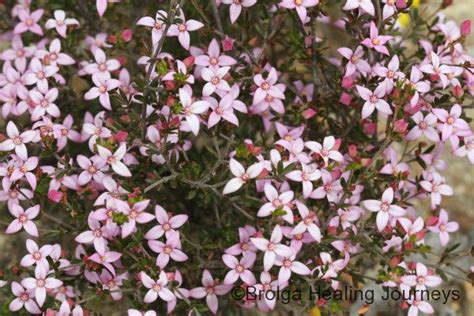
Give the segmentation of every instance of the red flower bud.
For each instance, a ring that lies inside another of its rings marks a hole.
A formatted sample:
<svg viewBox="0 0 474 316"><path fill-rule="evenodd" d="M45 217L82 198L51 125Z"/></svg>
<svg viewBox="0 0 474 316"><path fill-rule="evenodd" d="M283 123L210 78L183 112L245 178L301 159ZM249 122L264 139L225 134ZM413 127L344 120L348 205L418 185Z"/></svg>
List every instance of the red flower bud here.
<svg viewBox="0 0 474 316"><path fill-rule="evenodd" d="M189 68L193 66L194 64L194 60L196 59L192 56L190 56L186 58L183 61L183 62L187 68Z"/></svg>
<svg viewBox="0 0 474 316"><path fill-rule="evenodd" d="M394 131L401 134L405 134L407 130L408 126L408 123L403 119L399 119L401 120L397 120L394 125Z"/></svg>
<svg viewBox="0 0 474 316"><path fill-rule="evenodd" d="M459 98L463 96L464 92L463 88L461 86L457 85L453 88L453 95L457 98Z"/></svg>
<svg viewBox="0 0 474 316"><path fill-rule="evenodd" d="M113 34L109 35L108 34L107 41L108 42L112 44L116 44L117 42L117 36L115 35L111 35Z"/></svg>
<svg viewBox="0 0 474 316"><path fill-rule="evenodd" d="M344 77L342 81L341 86L346 89L348 89L352 88L354 83L352 77Z"/></svg>
<svg viewBox="0 0 474 316"><path fill-rule="evenodd" d="M356 158L358 156L358 152L357 147L355 144L350 144L348 147L348 153L351 158Z"/></svg>
<svg viewBox="0 0 474 316"><path fill-rule="evenodd" d="M376 124L371 122L368 122L364 124L364 128L363 130L366 135L373 135L376 131Z"/></svg>
<svg viewBox="0 0 474 316"><path fill-rule="evenodd" d="M309 108L305 110L302 113L303 117L308 120L309 119L313 117L317 114L317 111L316 110L312 108Z"/></svg>
<svg viewBox="0 0 474 316"><path fill-rule="evenodd" d="M407 5L406 0L396 0L396 5L397 9L401 10L406 8Z"/></svg>

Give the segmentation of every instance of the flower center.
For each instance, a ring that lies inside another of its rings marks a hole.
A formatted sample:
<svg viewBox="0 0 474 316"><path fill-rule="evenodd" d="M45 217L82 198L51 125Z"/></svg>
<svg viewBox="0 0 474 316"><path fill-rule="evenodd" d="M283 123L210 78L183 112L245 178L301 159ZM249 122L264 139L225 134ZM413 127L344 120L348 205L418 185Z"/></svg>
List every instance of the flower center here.
<svg viewBox="0 0 474 316"><path fill-rule="evenodd" d="M99 67L98 67L100 71L106 71L107 69L107 67L105 63L103 63L99 64Z"/></svg>
<svg viewBox="0 0 474 316"><path fill-rule="evenodd" d="M427 123L424 121L423 121L419 123L419 127L420 129L425 130L427 127Z"/></svg>
<svg viewBox="0 0 474 316"><path fill-rule="evenodd" d="M446 231L446 225L445 224L441 224L439 227L439 230L443 232Z"/></svg>
<svg viewBox="0 0 474 316"><path fill-rule="evenodd" d="M171 229L171 225L168 223L166 223L162 225L163 230L167 231Z"/></svg>
<svg viewBox="0 0 474 316"><path fill-rule="evenodd" d="M446 123L447 121L447 124L451 125L455 122L455 118L454 118L451 116L448 117Z"/></svg>
<svg viewBox="0 0 474 316"><path fill-rule="evenodd" d="M31 26L35 23L34 22L31 18L28 18L25 22L25 23L27 26Z"/></svg>
<svg viewBox="0 0 474 316"><path fill-rule="evenodd" d="M21 145L22 143L22 138L19 136L18 136L14 138L13 141L15 145Z"/></svg>
<svg viewBox="0 0 474 316"><path fill-rule="evenodd" d="M381 210L385 212L389 212L388 211L390 207L390 205L388 203L384 202L381 204Z"/></svg>
<svg viewBox="0 0 474 316"><path fill-rule="evenodd" d="M297 6L298 6L302 5L303 1L304 0L294 0L294 4Z"/></svg>
<svg viewBox="0 0 474 316"><path fill-rule="evenodd" d="M378 97L374 95L373 94L370 98L370 102L372 103L376 103L378 101Z"/></svg>
<svg viewBox="0 0 474 316"><path fill-rule="evenodd" d="M395 73L393 72L395 71L388 71L387 73L387 77L390 78L394 78Z"/></svg>
<svg viewBox="0 0 474 316"><path fill-rule="evenodd" d="M33 253L32 257L36 260L40 260L42 257L41 253L37 251Z"/></svg>
<svg viewBox="0 0 474 316"><path fill-rule="evenodd" d="M169 255L172 251L172 248L169 246L165 246L164 249L164 253Z"/></svg>
<svg viewBox="0 0 474 316"><path fill-rule="evenodd" d="M271 87L270 86L267 82L264 82L261 86L261 87L263 90L267 90Z"/></svg>
<svg viewBox="0 0 474 316"><path fill-rule="evenodd" d="M159 292L161 289L161 285L157 284L154 284L152 288L154 291Z"/></svg>
<svg viewBox="0 0 474 316"><path fill-rule="evenodd" d="M111 156L107 158L107 162L110 164L114 164L116 160L115 161L115 157Z"/></svg>
<svg viewBox="0 0 474 316"><path fill-rule="evenodd" d="M242 243L241 242L240 247L243 251L247 251L249 248L248 243Z"/></svg>
<svg viewBox="0 0 474 316"><path fill-rule="evenodd" d="M137 211L132 209L129 214L129 218L134 219L139 215Z"/></svg>
<svg viewBox="0 0 474 316"><path fill-rule="evenodd" d="M250 178L248 174L246 172L245 174L241 176L242 181L247 182Z"/></svg>
<svg viewBox="0 0 474 316"><path fill-rule="evenodd" d="M306 225L310 224L313 220L313 217L311 216L307 216L304 220L304 224Z"/></svg>
<svg viewBox="0 0 474 316"><path fill-rule="evenodd" d="M43 71L39 71L37 74L37 78L40 79L44 79L45 77L45 73Z"/></svg>
<svg viewBox="0 0 474 316"><path fill-rule="evenodd" d="M328 150L323 148L321 151L321 155L325 157L329 155L329 151Z"/></svg>
<svg viewBox="0 0 474 316"><path fill-rule="evenodd" d="M95 174L97 172L97 168L95 166L91 165L88 169L88 172L91 174Z"/></svg>
<svg viewBox="0 0 474 316"><path fill-rule="evenodd" d="M181 32L185 32L186 30L186 26L184 24L180 24L178 27L178 30Z"/></svg>
<svg viewBox="0 0 474 316"><path fill-rule="evenodd" d="M272 201L272 205L277 208L281 206L282 204L281 200L277 199L276 199Z"/></svg>
<svg viewBox="0 0 474 316"><path fill-rule="evenodd" d="M290 268L292 264L292 261L288 259L284 259L286 260L283 260L283 266L286 268Z"/></svg>
<svg viewBox="0 0 474 316"><path fill-rule="evenodd" d="M265 98L265 101L269 103L273 101L274 97L273 99L273 96L272 96L268 94L267 94Z"/></svg>
<svg viewBox="0 0 474 316"><path fill-rule="evenodd" d="M46 100L42 100L40 103L40 105L44 108L48 106L49 104L50 103Z"/></svg>
<svg viewBox="0 0 474 316"><path fill-rule="evenodd" d="M155 26L154 26L157 30L161 29L162 24L160 23L162 22L157 22L159 21L155 22Z"/></svg>
<svg viewBox="0 0 474 316"><path fill-rule="evenodd" d="M425 280L425 278L421 276L420 275L417 279L417 283L421 285L424 284Z"/></svg>
<svg viewBox="0 0 474 316"><path fill-rule="evenodd" d="M216 76L212 78L211 81L212 84L215 85L219 84L220 80L220 78Z"/></svg>
<svg viewBox="0 0 474 316"><path fill-rule="evenodd" d="M18 195L19 194L15 191L10 191L9 193L9 197L12 199L16 199Z"/></svg>
<svg viewBox="0 0 474 316"><path fill-rule="evenodd" d="M210 64L215 66L216 65L218 64L218 59L214 57L210 59Z"/></svg>
<svg viewBox="0 0 474 316"><path fill-rule="evenodd" d="M26 292L25 292L21 294L20 299L21 301L25 302L29 300L29 294Z"/></svg>
<svg viewBox="0 0 474 316"><path fill-rule="evenodd" d="M99 92L101 93L105 93L107 92L107 88L106 85L101 85L99 88Z"/></svg>
<svg viewBox="0 0 474 316"><path fill-rule="evenodd" d="M267 247L268 250L270 251L274 251L276 247L276 246L275 244L270 242Z"/></svg>
<svg viewBox="0 0 474 316"><path fill-rule="evenodd" d="M27 222L28 219L26 215L22 214L22 216L21 214L19 218L18 218L21 223L23 223Z"/></svg>
<svg viewBox="0 0 474 316"><path fill-rule="evenodd" d="M43 279L38 279L37 282L37 287L44 287L45 285L45 280Z"/></svg>
<svg viewBox="0 0 474 316"><path fill-rule="evenodd" d="M325 184L323 188L324 188L324 191L329 192L333 191L332 190L332 188L331 184Z"/></svg>
<svg viewBox="0 0 474 316"><path fill-rule="evenodd" d="M16 56L18 57L22 57L26 54L25 53L23 49L20 49L16 51Z"/></svg>
<svg viewBox="0 0 474 316"><path fill-rule="evenodd" d="M378 38L374 38L373 40L372 38L372 44L376 46L380 45L380 40Z"/></svg>
<svg viewBox="0 0 474 316"><path fill-rule="evenodd" d="M100 229L95 229L93 232L94 237L95 237L97 238L102 236L102 230Z"/></svg>
<svg viewBox="0 0 474 316"><path fill-rule="evenodd" d="M207 293L209 294L213 294L214 292L214 288L211 286L210 286L206 288Z"/></svg>
<svg viewBox="0 0 474 316"><path fill-rule="evenodd" d="M235 269L238 273L243 273L241 272L245 271L244 265L243 267L241 264L238 264Z"/></svg>

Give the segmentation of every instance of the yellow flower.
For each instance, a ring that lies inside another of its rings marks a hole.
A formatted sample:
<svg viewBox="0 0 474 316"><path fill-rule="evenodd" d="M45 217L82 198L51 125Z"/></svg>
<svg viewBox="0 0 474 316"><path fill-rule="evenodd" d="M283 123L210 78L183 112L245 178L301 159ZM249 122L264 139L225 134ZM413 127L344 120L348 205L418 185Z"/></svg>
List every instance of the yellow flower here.
<svg viewBox="0 0 474 316"><path fill-rule="evenodd" d="M311 309L309 314L311 315L309 316L321 316L321 312L319 308L317 307L315 307Z"/></svg>
<svg viewBox="0 0 474 316"><path fill-rule="evenodd" d="M405 28L409 26L411 21L410 16L408 13L404 13L399 16L398 21L399 22L401 26ZM418 8L420 5L421 0L414 0L413 3L410 8Z"/></svg>

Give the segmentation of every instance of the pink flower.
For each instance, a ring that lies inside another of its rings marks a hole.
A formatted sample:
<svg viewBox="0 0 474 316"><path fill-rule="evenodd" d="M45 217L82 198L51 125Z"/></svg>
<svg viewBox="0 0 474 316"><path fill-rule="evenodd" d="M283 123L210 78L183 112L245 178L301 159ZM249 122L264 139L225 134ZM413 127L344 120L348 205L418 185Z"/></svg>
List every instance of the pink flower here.
<svg viewBox="0 0 474 316"><path fill-rule="evenodd" d="M28 154L27 149L25 144L31 142L36 138L37 132L32 130L24 132L20 134L14 122L10 121L7 125L6 130L7 136L10 138L0 143L0 151L8 151L15 150L16 155L23 160L28 160Z"/></svg>
<svg viewBox="0 0 474 316"><path fill-rule="evenodd" d="M295 260L295 254L291 255L292 256L281 258L277 258L275 262L276 265L281 267L279 271L278 278L278 282L280 285L285 284L290 280L292 272L300 275L311 275L311 270L307 266L300 262ZM294 250L293 248L293 252L297 252Z"/></svg>
<svg viewBox="0 0 474 316"><path fill-rule="evenodd" d="M78 184L81 186L85 185L93 179L98 183L101 183L104 175L101 171L105 166L106 162L102 159L97 156L91 157L90 159L82 155L77 155L76 159L79 165L84 171L81 172L78 178Z"/></svg>
<svg viewBox="0 0 474 316"><path fill-rule="evenodd" d="M379 32L374 22L372 20L370 27L370 37L363 40L363 41L360 43L369 48L372 48L379 52L388 56L390 55L388 49L383 45L393 38L392 36L387 36L379 35Z"/></svg>
<svg viewBox="0 0 474 316"><path fill-rule="evenodd" d="M25 290L17 281L13 281L11 285L12 292L16 297L9 305L9 310L13 312L17 312L24 307L29 313L34 314L41 314L41 310L39 308L37 304L33 299L35 296L35 291L31 290Z"/></svg>
<svg viewBox="0 0 474 316"><path fill-rule="evenodd" d="M49 90L43 95L41 92L34 90L30 90L30 97L31 101L35 103L36 105L31 115L32 121L36 121L42 118L46 113L54 117L59 117L62 113L54 102L57 99L59 92L57 88L53 88Z"/></svg>
<svg viewBox="0 0 474 316"><path fill-rule="evenodd" d="M51 65L47 66L43 65L38 58L33 58L30 63L29 67L29 71L25 75L25 85L31 85L36 84L38 88L42 93L48 91L48 83L47 78L51 77L56 74L60 69L56 66Z"/></svg>
<svg viewBox="0 0 474 316"><path fill-rule="evenodd" d="M339 53L348 60L346 67L345 77L349 77L353 75L357 70L362 74L366 74L371 72L371 67L367 61L361 58L365 55L362 47L358 46L354 52L348 48L343 47L338 49Z"/></svg>
<svg viewBox="0 0 474 316"><path fill-rule="evenodd" d="M438 129L442 132L442 140L445 141L455 134L457 130L458 131L468 131L470 130L469 126L465 120L461 118L462 110L461 106L458 104L454 104L449 113L444 109L440 109L436 108L432 110L434 114L442 123L438 125Z"/></svg>
<svg viewBox="0 0 474 316"><path fill-rule="evenodd" d="M195 57L195 64L200 66L207 67L218 67L216 68L227 66L231 66L237 63L235 59L229 56L220 54L220 50L218 41L214 38L210 43L208 49L207 54L199 55Z"/></svg>
<svg viewBox="0 0 474 316"><path fill-rule="evenodd" d="M391 17L396 13L397 9L397 7L400 8L399 6L400 0L397 0L397 3L396 3L392 0L382 0L385 4L383 8L383 12L382 16L384 20L385 20ZM403 5L406 6L406 0L401 0L402 3L403 1Z"/></svg>
<svg viewBox="0 0 474 316"><path fill-rule="evenodd" d="M190 36L189 32L198 30L204 26L204 24L198 21L194 20L190 20L186 21L182 12L181 13L180 19L183 21L179 24L174 24L170 26L168 32L168 36L177 36L179 42L184 49L189 50L190 46Z"/></svg>
<svg viewBox="0 0 474 316"><path fill-rule="evenodd" d="M170 236L174 234L178 228L182 226L188 219L188 215L181 214L170 217L166 211L159 205L155 205L155 216L159 224L151 228L145 235L145 239L160 239L165 233L166 238L170 238Z"/></svg>
<svg viewBox="0 0 474 316"><path fill-rule="evenodd" d="M252 244L250 238L250 234L248 230L244 228L240 228L238 229L239 233L239 243L236 244L226 249L224 252L235 256L243 254L244 256L257 252L257 248Z"/></svg>
<svg viewBox="0 0 474 316"><path fill-rule="evenodd" d="M99 74L101 73L97 73L92 76L92 80L96 86L90 89L84 96L84 100L90 100L98 98L101 105L108 110L112 110L110 100L109 91L114 90L121 85L120 81L116 79L110 79L105 75Z"/></svg>
<svg viewBox="0 0 474 316"><path fill-rule="evenodd" d="M251 238L252 243L260 250L265 252L264 257L264 270L269 271L275 263L276 255L283 257L288 257L293 254L293 250L287 246L282 244L281 243L283 236L280 226L276 225L271 235L270 240L263 238Z"/></svg>
<svg viewBox="0 0 474 316"><path fill-rule="evenodd" d="M184 87L179 90L179 97L181 104L183 107L183 113L186 120L187 125L194 135L197 135L199 132L200 123L198 115L203 113L207 111L210 105L209 102L201 100L201 101L192 102L192 91L188 92Z"/></svg>
<svg viewBox="0 0 474 316"><path fill-rule="evenodd" d="M412 297L406 301L408 302L406 303L410 304L410 308L409 308L407 316L418 316L419 312L421 312L427 314L433 314L434 310L430 303L423 301L420 292L415 292L415 294L410 296Z"/></svg>
<svg viewBox="0 0 474 316"><path fill-rule="evenodd" d="M19 205L13 204L10 212L16 219L12 221L5 231L8 234L12 234L17 232L23 228L30 236L38 237L38 230L36 226L32 220L38 216L40 210L40 206L36 205L27 209L26 211Z"/></svg>
<svg viewBox="0 0 474 316"><path fill-rule="evenodd" d="M343 189L340 183L340 179L334 178L332 174L326 170L322 168L321 174L323 185L317 188L311 193L309 197L313 199L321 199L326 198L330 202L337 203L340 197L339 196Z"/></svg>
<svg viewBox="0 0 474 316"><path fill-rule="evenodd" d="M93 261L102 265L106 268L114 275L115 275L115 270L112 264L110 263L113 263L120 259L122 255L121 253L109 250L105 243L98 243L97 245L96 252L88 258L88 259Z"/></svg>
<svg viewBox="0 0 474 316"><path fill-rule="evenodd" d="M85 231L76 236L75 241L79 243L88 244L93 243L95 249L100 249L101 245L107 243L106 237L108 237L107 227L101 225L100 222L89 217L88 219L88 223L90 230Z"/></svg>
<svg viewBox="0 0 474 316"><path fill-rule="evenodd" d="M263 169L263 167L260 163L252 164L246 171L244 168L239 162L232 158L229 160L229 165L231 172L235 177L230 180L229 181L224 188L223 194L227 194L232 193L238 190L246 183L251 179L253 179L259 176Z"/></svg>
<svg viewBox="0 0 474 316"><path fill-rule="evenodd" d="M307 231L317 242L321 242L321 232L319 228L316 224L317 219L316 215L313 211L309 211L306 205L297 200L296 201L296 205L300 214L302 220L292 230L291 234L295 235L298 234L302 234Z"/></svg>
<svg viewBox="0 0 474 316"><path fill-rule="evenodd" d="M29 277L22 280L21 284L27 289L35 292L35 297L37 302L40 307L44 304L46 297L46 290L50 291L55 289L62 285L63 282L53 277L47 277L49 271L42 265L38 265L35 269L35 277Z"/></svg>
<svg viewBox="0 0 474 316"><path fill-rule="evenodd" d="M440 241L443 247L447 245L449 241L449 233L453 233L457 231L459 228L459 224L456 222L448 222L448 216L447 212L443 209L441 209L439 215L438 221L436 225L434 226L428 226L428 228L431 232L440 234L439 235Z"/></svg>
<svg viewBox="0 0 474 316"><path fill-rule="evenodd" d="M359 8L363 9L366 12L372 16L375 16L375 9L373 5L371 0L347 0L346 4L344 5L343 10L353 10Z"/></svg>
<svg viewBox="0 0 474 316"><path fill-rule="evenodd" d="M417 125L414 126L406 136L406 140L413 140L418 138L423 135L424 135L430 140L434 142L439 142L440 138L438 133L435 128L437 121L436 116L431 113L424 117L420 110L419 112L415 113L411 118Z"/></svg>
<svg viewBox="0 0 474 316"><path fill-rule="evenodd" d="M444 178L438 173L435 172L430 175L432 175L431 179L420 181L420 185L425 191L430 193L431 197L431 206L434 210L441 202L442 195L449 196L453 195L453 189L449 185L445 184Z"/></svg>
<svg viewBox="0 0 474 316"><path fill-rule="evenodd" d="M18 159L17 162L17 167L15 168L10 176L10 181L17 181L25 177L32 189L35 190L37 181L36 175L30 172L36 169L39 160L38 157L30 157L25 161Z"/></svg>
<svg viewBox="0 0 474 316"><path fill-rule="evenodd" d="M75 63L74 59L68 55L61 52L61 43L59 39L54 39L49 46L49 50L43 50L37 51L36 56L41 59L48 62L50 64L55 66L60 65L71 65Z"/></svg>
<svg viewBox="0 0 474 316"><path fill-rule="evenodd" d="M274 98L285 99L285 95L283 93L276 85L278 78L278 76L275 68L272 67L270 70L266 79L263 79L263 76L260 74L255 75L253 79L255 83L258 87L254 94L253 103L254 105L261 102L269 95Z"/></svg>
<svg viewBox="0 0 474 316"><path fill-rule="evenodd" d="M386 79L384 81L386 89L386 94L389 94L393 90L394 86L394 82L400 78L404 78L404 73L399 70L399 58L395 54L392 58L386 67L382 66L377 66L372 69L379 77Z"/></svg>
<svg viewBox="0 0 474 316"><path fill-rule="evenodd" d="M415 286L417 291L426 290L426 287L435 287L442 283L442 279L440 277L430 274L426 266L421 263L416 263L416 275L406 275L401 277L401 283L402 281L401 288L403 289L410 290L411 287Z"/></svg>
<svg viewBox="0 0 474 316"><path fill-rule="evenodd" d="M114 71L120 68L120 62L115 59L111 59L107 60L107 58L103 50L98 48L93 51L94 55L95 63L91 63L84 67L84 72L91 75L98 73L102 74L105 79L110 79L110 72Z"/></svg>
<svg viewBox="0 0 474 316"><path fill-rule="evenodd" d="M233 269L227 273L224 279L224 285L232 285L240 278L244 283L252 285L256 283L255 275L248 269L252 267L256 257L250 254L244 256L239 260L235 257L229 254L223 254L222 258L227 267Z"/></svg>
<svg viewBox="0 0 474 316"><path fill-rule="evenodd" d="M39 24L37 23L41 18L44 12L44 9L39 9L30 13L29 10L20 10L18 16L21 22L17 24L13 30L14 34L20 34L29 31L38 35L42 36L43 32Z"/></svg>
<svg viewBox="0 0 474 316"><path fill-rule="evenodd" d="M457 148L453 153L455 155L459 157L463 157L467 155L469 160L473 165L474 163L474 136L464 137L464 145Z"/></svg>
<svg viewBox="0 0 474 316"><path fill-rule="evenodd" d="M204 80L207 81L202 90L203 96L209 96L216 92L226 92L231 90L231 89L228 83L224 78L230 70L230 66L220 67L206 68L202 69L201 75Z"/></svg>
<svg viewBox="0 0 474 316"><path fill-rule="evenodd" d="M406 83L415 89L415 93L411 99L410 104L415 107L418 103L420 97L420 93L423 94L427 93L430 89L431 87L429 82L427 81L422 81L423 76L422 72L416 67L414 65L411 69L410 77L409 81L407 78Z"/></svg>
<svg viewBox="0 0 474 316"><path fill-rule="evenodd" d="M120 175L126 177L131 177L132 175L129 170L127 166L121 161L125 155L127 150L125 142L112 154L110 150L102 146L98 145L97 150L99 155L106 163L110 165L115 172Z"/></svg>
<svg viewBox="0 0 474 316"><path fill-rule="evenodd" d="M214 126L222 119L226 120L234 125L239 126L239 122L237 116L234 114L233 107L234 100L232 95L229 93L222 98L219 103L213 98L206 99L209 101L212 111L209 116L208 123L208 128L212 128Z"/></svg>
<svg viewBox="0 0 474 316"><path fill-rule="evenodd" d="M322 266L321 266L316 269L321 270L324 266L325 270L325 271L321 278L324 279L336 278L338 276L338 272L344 269L348 262L348 260L347 256L343 259L339 259L335 261L334 262L330 254L326 252L322 252L321 251L320 256L322 262Z"/></svg>
<svg viewBox="0 0 474 316"><path fill-rule="evenodd" d="M227 36L220 42L222 43L223 51L226 52L230 51L234 48L233 47L235 41L231 38Z"/></svg>
<svg viewBox="0 0 474 316"><path fill-rule="evenodd" d="M210 272L206 269L204 269L202 277L202 283L203 287L194 288L190 290L190 295L195 298L200 299L206 297L206 303L212 313L216 314L218 307L218 302L217 295L221 296L226 294L232 289L232 285L219 284L218 282L214 281Z"/></svg>
<svg viewBox="0 0 474 316"><path fill-rule="evenodd" d="M258 0L242 0L238 1L232 0L222 0L222 3L226 4L230 4L229 10L231 23L233 24L237 20L241 13L242 9L242 7L250 7L255 5L257 1Z"/></svg>
<svg viewBox="0 0 474 316"><path fill-rule="evenodd" d="M124 202L117 202L117 209L128 217L128 221L122 225L122 238L125 238L135 231L136 223L144 224L149 222L153 220L155 216L144 211L148 207L150 200L142 200L142 201L135 203L131 208L128 203Z"/></svg>
<svg viewBox="0 0 474 316"><path fill-rule="evenodd" d="M280 209L286 212L286 214L282 216L288 223L293 224L293 214L291 209L289 205L294 197L294 191L287 191L280 194L278 192L272 185L267 183L264 187L266 197L269 202L265 203L259 210L257 214L258 217L265 217L271 215L275 210Z"/></svg>
<svg viewBox="0 0 474 316"><path fill-rule="evenodd" d="M437 76L441 81L443 89L447 86L449 82L447 74L453 73L450 67L445 65L441 65L439 57L436 53L432 52L431 53L430 58L431 62L420 66L419 68L422 72Z"/></svg>
<svg viewBox="0 0 474 316"><path fill-rule="evenodd" d="M170 234L169 238L167 238L166 243L156 240L149 240L148 245L154 252L159 254L156 261L156 265L163 269L166 267L170 259L170 258L178 262L182 262L188 260L188 256L180 249L181 247L180 236L179 232L175 232Z"/></svg>
<svg viewBox="0 0 474 316"><path fill-rule="evenodd" d="M366 200L362 202L363 206L368 210L372 212L377 212L376 223L379 231L383 231L389 222L390 216L397 217L403 216L406 212L404 209L396 205L392 204L394 197L394 190L390 187L383 192L381 201L373 200Z"/></svg>
<svg viewBox="0 0 474 316"><path fill-rule="evenodd" d="M45 25L45 29L50 29L55 28L59 35L63 37L64 38L66 38L66 34L67 26L72 25L79 25L79 23L76 19L70 18L66 18L65 16L65 12L62 10L55 10L53 16L54 14L54 19L48 19Z"/></svg>
<svg viewBox="0 0 474 316"><path fill-rule="evenodd" d="M329 159L333 160L337 162L342 163L344 159L341 153L335 149L336 145L336 139L332 136L326 136L323 141L323 145L315 141L311 141L305 142L305 146L310 149L313 153L317 153L324 161L327 166Z"/></svg>
<svg viewBox="0 0 474 316"><path fill-rule="evenodd" d="M38 246L33 240L27 238L26 243L26 247L29 253L22 258L20 264L24 267L29 267L35 264L44 266L48 271L49 267L49 264L47 260L47 256L49 256L52 252L54 248L50 245L45 245L40 248Z"/></svg>
<svg viewBox="0 0 474 316"><path fill-rule="evenodd" d="M15 35L12 40L10 49L3 50L0 56L1 59L10 61L14 61L16 69L26 69L27 63L27 58L34 56L34 48L30 47L26 47L25 48L20 35Z"/></svg>
<svg viewBox="0 0 474 316"><path fill-rule="evenodd" d="M146 16L141 18L137 21L137 25L147 26L152 28L152 41L153 45L157 45L163 35L163 32L166 26L165 25L165 21L167 18L167 12L166 12L162 10L158 10L156 14L154 19L151 17Z"/></svg>
<svg viewBox="0 0 474 316"><path fill-rule="evenodd" d="M300 19L303 24L307 23L307 8L315 6L319 4L319 0L282 0L278 5L281 7L288 9L295 9Z"/></svg>
<svg viewBox="0 0 474 316"><path fill-rule="evenodd" d="M386 88L384 83L380 83L377 87L374 92L373 92L366 88L358 85L356 87L358 92L362 99L366 101L363 106L362 113L362 119L368 118L374 111L376 109L385 115L389 115L393 113L389 105L386 101L382 99L385 95Z"/></svg>
<svg viewBox="0 0 474 316"><path fill-rule="evenodd" d="M168 302L169 301L176 299L175 295L166 287L168 283L168 279L165 272L161 271L159 275L159 279L155 281L149 277L143 270L140 274L141 281L146 288L150 289L145 296L144 302L148 304L154 302L159 297L163 300Z"/></svg>
<svg viewBox="0 0 474 316"><path fill-rule="evenodd" d="M290 172L285 176L289 179L298 182L302 182L303 188L303 197L308 198L313 190L313 184L312 182L317 180L321 178L321 172L314 166L316 165L311 165L301 164L301 170L295 170Z"/></svg>

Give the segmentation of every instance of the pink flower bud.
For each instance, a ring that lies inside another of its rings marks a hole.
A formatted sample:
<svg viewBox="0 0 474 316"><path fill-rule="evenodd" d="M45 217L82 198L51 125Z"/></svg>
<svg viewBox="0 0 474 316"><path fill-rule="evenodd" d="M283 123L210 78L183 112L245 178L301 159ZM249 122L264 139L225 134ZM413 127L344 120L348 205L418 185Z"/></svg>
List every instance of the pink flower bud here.
<svg viewBox="0 0 474 316"><path fill-rule="evenodd" d="M122 142L126 141L126 140L128 137L128 133L124 131L119 131L115 136L115 140L116 138L117 142Z"/></svg>
<svg viewBox="0 0 474 316"><path fill-rule="evenodd" d="M397 9L401 10L406 8L407 5L406 0L396 0L396 5Z"/></svg>
<svg viewBox="0 0 474 316"><path fill-rule="evenodd" d="M231 38L226 36L222 41L223 51L226 52L233 50L233 46L235 41Z"/></svg>
<svg viewBox="0 0 474 316"><path fill-rule="evenodd" d="M397 120L394 125L394 131L398 133L403 134L407 131L408 125L408 123L403 119L399 119L401 120Z"/></svg>
<svg viewBox="0 0 474 316"><path fill-rule="evenodd" d="M112 34L110 35L108 35L107 39L107 43L108 42L112 44L116 44L117 42L117 36Z"/></svg>
<svg viewBox="0 0 474 316"><path fill-rule="evenodd" d="M189 68L193 66L195 58L192 56L190 56L186 58L183 61L183 62L187 68Z"/></svg>
<svg viewBox="0 0 474 316"><path fill-rule="evenodd" d="M354 158L358 156L358 152L357 147L355 144L350 144L348 147L348 153L351 158Z"/></svg>
<svg viewBox="0 0 474 316"><path fill-rule="evenodd" d="M123 30L121 34L121 38L126 42L128 42L132 39L133 31L130 29L126 29L124 30Z"/></svg>
<svg viewBox="0 0 474 316"><path fill-rule="evenodd" d="M339 102L347 106L349 106L352 101L352 96L349 94L345 92L343 92L339 100Z"/></svg>
<svg viewBox="0 0 474 316"><path fill-rule="evenodd" d="M366 135L373 135L376 131L376 124L371 122L368 122L364 124L364 128L363 130Z"/></svg>
<svg viewBox="0 0 474 316"><path fill-rule="evenodd" d="M463 96L464 92L463 88L460 86L458 85L453 88L453 95L457 98L461 98L459 97Z"/></svg>
<svg viewBox="0 0 474 316"><path fill-rule="evenodd" d="M305 119L309 119L315 116L317 112L317 111L312 108L307 108L309 109L304 110L302 114Z"/></svg>
<svg viewBox="0 0 474 316"><path fill-rule="evenodd" d="M341 86L346 89L349 89L353 87L353 81L352 77L344 77L342 81L342 82Z"/></svg>
<svg viewBox="0 0 474 316"><path fill-rule="evenodd" d="M465 21L461 23L461 35L465 37L469 35L471 32L471 21L469 20L465 20Z"/></svg>
<svg viewBox="0 0 474 316"><path fill-rule="evenodd" d="M426 226L436 226L436 223L437 225L439 219L437 218L439 217L434 216L427 218L425 222Z"/></svg>
<svg viewBox="0 0 474 316"><path fill-rule="evenodd" d="M342 139L341 138L337 138L334 145L333 150L339 150L340 147L342 143Z"/></svg>
<svg viewBox="0 0 474 316"><path fill-rule="evenodd" d="M49 191L48 192L48 199L53 202L58 203L60 202L64 194L62 192L55 190L51 190Z"/></svg>

